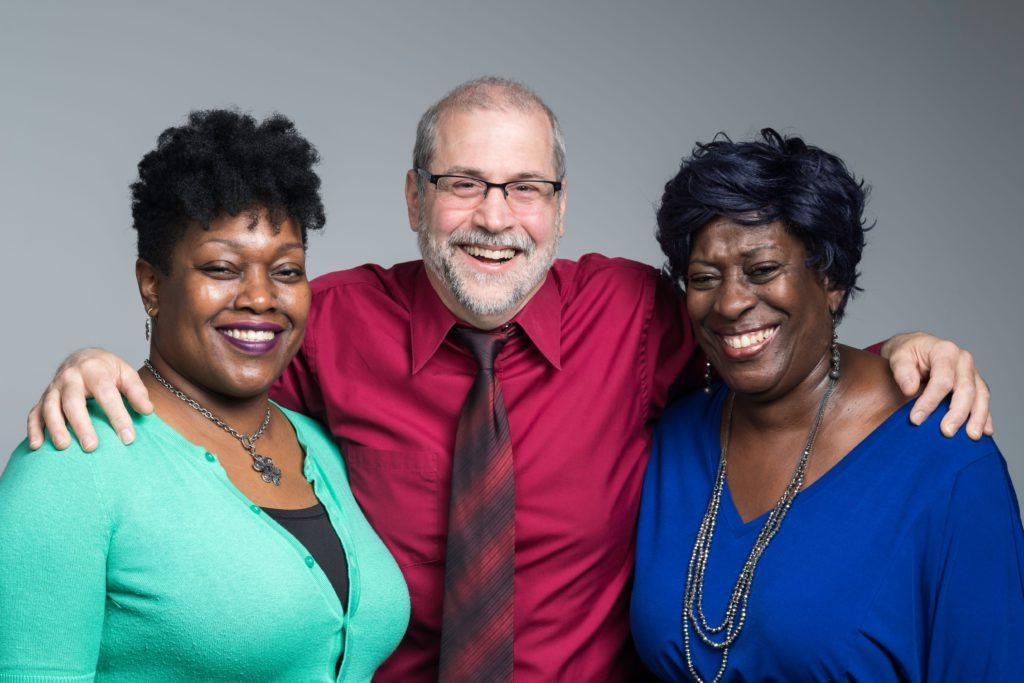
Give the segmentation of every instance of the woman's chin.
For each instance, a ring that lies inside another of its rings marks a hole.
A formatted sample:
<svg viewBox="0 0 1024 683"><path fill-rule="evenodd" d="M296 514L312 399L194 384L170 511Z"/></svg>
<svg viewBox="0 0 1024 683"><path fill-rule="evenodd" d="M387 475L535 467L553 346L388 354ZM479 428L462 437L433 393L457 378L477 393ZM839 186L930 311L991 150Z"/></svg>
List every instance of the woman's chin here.
<svg viewBox="0 0 1024 683"><path fill-rule="evenodd" d="M208 389L222 396L237 400L245 400L255 398L266 394L280 373L280 369L276 365L272 368L254 367L240 368L226 368L210 377L204 382L199 382Z"/></svg>
<svg viewBox="0 0 1024 683"><path fill-rule="evenodd" d="M778 383L777 378L774 373L754 371L752 367L749 371L733 372L727 371L722 374L723 381L734 393L746 396L757 397L770 395Z"/></svg>

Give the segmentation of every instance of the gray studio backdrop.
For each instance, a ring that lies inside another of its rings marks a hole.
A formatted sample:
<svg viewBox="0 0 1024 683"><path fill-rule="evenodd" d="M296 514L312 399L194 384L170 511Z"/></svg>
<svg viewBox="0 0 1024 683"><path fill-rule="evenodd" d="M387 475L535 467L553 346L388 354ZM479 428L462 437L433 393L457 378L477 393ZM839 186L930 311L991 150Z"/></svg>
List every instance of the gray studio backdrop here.
<svg viewBox="0 0 1024 683"><path fill-rule="evenodd" d="M742 138L769 124L836 152L873 186L869 215L878 221L862 265L864 293L853 301L840 335L846 342L862 346L906 329L929 329L969 347L991 383L998 438L1020 492L1024 490L1024 375L1020 358L1024 255L1020 205L1024 176L1021 118L1024 11L1013 3L765 2L401 2L357 3L239 2L1 2L0 19L0 183L3 236L3 316L0 468L23 435L25 415L64 354L80 346L101 345L139 363L144 355L143 318L133 274L134 246L128 191L138 161L165 127L180 123L188 109L235 105L261 116L278 110L292 117L321 152L328 229L310 241L313 275L370 261L387 264L417 257L414 237L407 226L402 190L418 116L429 104L461 80L494 72L532 84L560 116L566 130L569 159L566 257L597 251L657 264L663 261L653 238L654 209L662 187L695 140L708 140L720 129Z"/></svg>

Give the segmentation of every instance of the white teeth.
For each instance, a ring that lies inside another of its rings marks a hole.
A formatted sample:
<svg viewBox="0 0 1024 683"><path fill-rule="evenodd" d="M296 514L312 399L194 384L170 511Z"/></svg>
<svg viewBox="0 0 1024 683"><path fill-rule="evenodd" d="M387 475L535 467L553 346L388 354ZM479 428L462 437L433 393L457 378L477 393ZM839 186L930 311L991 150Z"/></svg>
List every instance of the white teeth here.
<svg viewBox="0 0 1024 683"><path fill-rule="evenodd" d="M472 245L468 245L463 247L466 252L471 255L477 257L486 258L492 260L509 260L515 256L515 251L511 249L494 250Z"/></svg>
<svg viewBox="0 0 1024 683"><path fill-rule="evenodd" d="M754 344L758 344L772 337L779 327L771 327L739 335L727 336L722 337L726 344L732 348L737 349L745 348Z"/></svg>
<svg viewBox="0 0 1024 683"><path fill-rule="evenodd" d="M274 332L269 330L231 329L221 329L221 332L233 338L245 341L256 342L269 341L274 338Z"/></svg>

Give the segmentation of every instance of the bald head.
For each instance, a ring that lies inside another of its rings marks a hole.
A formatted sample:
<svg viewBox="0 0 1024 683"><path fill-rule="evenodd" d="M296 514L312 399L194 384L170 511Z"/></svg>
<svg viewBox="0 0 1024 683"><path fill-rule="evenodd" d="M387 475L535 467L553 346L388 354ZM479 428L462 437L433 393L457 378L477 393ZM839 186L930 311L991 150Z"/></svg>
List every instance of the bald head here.
<svg viewBox="0 0 1024 683"><path fill-rule="evenodd" d="M457 86L427 110L419 121L413 155L413 168L429 169L436 150L438 130L444 117L457 112L475 110L488 110L511 111L527 113L538 111L545 113L550 125L553 165L560 180L565 174L565 149L563 135L557 119L551 109L528 87L514 80L489 76L468 81ZM422 178L419 184L422 192Z"/></svg>

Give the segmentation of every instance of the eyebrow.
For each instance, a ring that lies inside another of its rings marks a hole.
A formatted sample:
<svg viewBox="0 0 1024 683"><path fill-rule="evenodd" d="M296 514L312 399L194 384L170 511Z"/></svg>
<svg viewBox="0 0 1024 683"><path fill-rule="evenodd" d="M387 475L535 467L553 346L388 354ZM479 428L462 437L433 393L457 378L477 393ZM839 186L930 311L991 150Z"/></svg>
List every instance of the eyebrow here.
<svg viewBox="0 0 1024 683"><path fill-rule="evenodd" d="M219 238L211 238L211 239L204 241L203 244L209 244L211 243L222 244L236 251L240 251L244 249L244 245L236 241ZM282 245L277 249L278 253L295 249L302 249L306 248L299 242L290 242Z"/></svg>
<svg viewBox="0 0 1024 683"><path fill-rule="evenodd" d="M740 255L745 258L748 258L760 252L773 249L777 247L777 245L771 244L762 244L740 252ZM688 265L699 264L712 267L716 267L715 263L702 259L694 259L690 258Z"/></svg>
<svg viewBox="0 0 1024 683"><path fill-rule="evenodd" d="M481 170L476 168L460 166L454 166L448 168L445 172L438 175L464 175L484 179L486 174ZM512 176L509 181L510 182L517 180L532 179L545 179L545 174L539 171L528 170L520 172Z"/></svg>
<svg viewBox="0 0 1024 683"><path fill-rule="evenodd" d="M774 249L778 246L774 244L761 244L763 245L758 245L746 250L741 252L741 256L748 257L762 251Z"/></svg>

